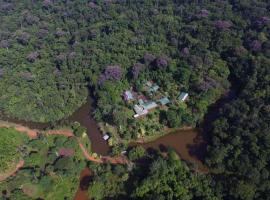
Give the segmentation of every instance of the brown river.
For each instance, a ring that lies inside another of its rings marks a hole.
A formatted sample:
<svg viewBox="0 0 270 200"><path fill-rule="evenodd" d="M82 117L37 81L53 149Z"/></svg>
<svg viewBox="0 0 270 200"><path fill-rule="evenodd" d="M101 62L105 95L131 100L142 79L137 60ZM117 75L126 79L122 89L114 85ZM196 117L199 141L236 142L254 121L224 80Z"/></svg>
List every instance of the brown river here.
<svg viewBox="0 0 270 200"><path fill-rule="evenodd" d="M207 172L207 168L203 164L204 157L206 150L207 142L206 144L205 136L203 139L201 132L197 129L192 129L188 130L181 130L168 134L157 139L155 141L143 144L138 144L147 149L156 149L162 151L166 151L167 148L170 147L176 150L180 157L195 168L202 172ZM84 105L83 105L69 117L63 121L70 122L74 122L76 121L87 128L87 133L91 141L92 147L93 152L103 155L107 155L109 152L109 147L107 143L103 140L102 135L99 129L97 124L91 115L92 111L92 99L89 97ZM233 91L227 94L213 105L212 108L210 107L208 114L207 114L203 124L201 126L204 132L208 132L208 126L209 122L215 118L219 108L223 106L224 103L231 99L234 95ZM89 178L91 173L89 169L85 169L85 170L81 172L80 185L77 193L74 200L88 200L86 191L87 179L89 183ZM21 120L16 120L2 117L2 120L8 121L26 126L30 128L37 129L43 129L50 128L50 124L46 123L40 123L28 122Z"/></svg>
<svg viewBox="0 0 270 200"><path fill-rule="evenodd" d="M140 145L149 150L153 149L158 150L166 152L169 148L173 148L178 154L181 158L181 159L186 161L187 163L192 165L194 169L196 169L202 172L207 172L207 168L203 165L202 161L204 160L204 156L206 151L206 144L203 139L198 129L191 129L187 130L182 130L176 131L161 137L152 142L141 144Z"/></svg>
<svg viewBox="0 0 270 200"><path fill-rule="evenodd" d="M106 141L103 140L102 135L100 131L96 122L91 115L92 111L91 109L92 107L92 100L89 96L85 104L84 104L69 117L66 119L56 122L56 124L70 123L74 122L78 122L83 126L87 128L87 133L89 138L91 142L91 146L93 151L101 155L107 155L109 151L109 147ZM28 127L32 129L36 129L40 130L50 128L52 125L49 123L44 123L32 122L4 117L2 115L1 120L10 122L22 125Z"/></svg>
<svg viewBox="0 0 270 200"><path fill-rule="evenodd" d="M139 144L146 148L146 149L150 148L162 150L165 148L171 147L175 149L182 159L189 162L201 164L200 159L202 161L205 150L206 145L204 141L199 133L198 129L193 129L189 130L181 130L168 134L157 139L155 141L143 144ZM71 116L64 120L57 122L58 123L63 123L63 121L66 123L73 122L77 121L83 126L87 128L87 133L89 138L91 142L93 152L103 155L108 155L109 151L109 147L106 141L103 140L102 135L100 131L96 122L91 115L92 111L92 99L87 97L87 102L74 112ZM6 118L1 118L3 120L23 125L33 129L43 129L50 128L51 125L48 123L42 123L30 122L21 120Z"/></svg>

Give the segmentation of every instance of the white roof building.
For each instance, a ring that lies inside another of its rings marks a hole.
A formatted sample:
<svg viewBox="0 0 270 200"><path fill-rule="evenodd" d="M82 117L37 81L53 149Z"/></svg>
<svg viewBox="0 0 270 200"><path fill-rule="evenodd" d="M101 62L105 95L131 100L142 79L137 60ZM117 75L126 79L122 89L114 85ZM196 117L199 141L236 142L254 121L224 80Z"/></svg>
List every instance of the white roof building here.
<svg viewBox="0 0 270 200"><path fill-rule="evenodd" d="M134 118L136 118L147 114L148 112L148 110L147 109L143 109L145 108L139 105L135 105L134 108L134 110L136 114L135 113Z"/></svg>
<svg viewBox="0 0 270 200"><path fill-rule="evenodd" d="M103 139L107 141L110 137L108 136L110 135L105 134L103 137Z"/></svg>
<svg viewBox="0 0 270 200"><path fill-rule="evenodd" d="M181 92L178 98L180 100L184 102L188 97L188 93L184 92Z"/></svg>

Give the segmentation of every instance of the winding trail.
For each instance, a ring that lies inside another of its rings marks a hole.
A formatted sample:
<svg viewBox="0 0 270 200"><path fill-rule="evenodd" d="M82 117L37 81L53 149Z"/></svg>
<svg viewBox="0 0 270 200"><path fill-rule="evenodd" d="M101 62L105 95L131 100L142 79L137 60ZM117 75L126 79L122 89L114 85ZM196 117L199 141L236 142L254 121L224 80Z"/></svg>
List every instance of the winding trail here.
<svg viewBox="0 0 270 200"><path fill-rule="evenodd" d="M120 164L128 164L131 162L125 158L126 157L120 156L118 157L102 156L99 158L97 158L91 155L82 143L78 137L77 140L78 144L81 149L84 156L87 160L92 161L98 163L103 163ZM67 137L76 137L71 130L65 129L61 130L50 130L46 132L46 134L51 135L63 135Z"/></svg>
<svg viewBox="0 0 270 200"><path fill-rule="evenodd" d="M76 139L78 139L78 143L84 155L87 160L92 161L98 163L103 163L120 164L129 164L130 162L130 161L126 159L127 158L121 156L117 157L103 156L102 156L99 158L94 157L90 155L90 154L84 146L79 140L79 138Z"/></svg>
<svg viewBox="0 0 270 200"><path fill-rule="evenodd" d="M84 156L87 160L99 163L102 163L102 160L94 157L90 155L90 154L86 149L83 144L79 141L79 140L78 138L78 143L84 155Z"/></svg>
<svg viewBox="0 0 270 200"><path fill-rule="evenodd" d="M20 160L15 167L6 171L7 172L0 173L0 182L5 180L10 177L15 175L18 170L24 166L24 160Z"/></svg>
<svg viewBox="0 0 270 200"><path fill-rule="evenodd" d="M51 130L44 132L48 135L63 135L67 137L75 137L72 131L68 129L61 129L59 130Z"/></svg>
<svg viewBox="0 0 270 200"><path fill-rule="evenodd" d="M27 127L21 125L8 122L0 121L0 128L13 128L19 132L24 133L26 133L30 139L34 139L37 138L39 130L35 129L31 129Z"/></svg>
<svg viewBox="0 0 270 200"><path fill-rule="evenodd" d="M92 161L98 163L108 163L108 162L112 164L127 164L131 162L124 157L118 157L102 156L99 158L97 158L91 155L79 139L80 138L77 138L72 131L73 130L68 129L50 130L43 132L36 129L31 129L27 127L17 124L1 121L0 122L0 127L13 128L19 132L24 133L26 133L29 137L30 139L34 139L38 137L38 135L43 133L47 135L62 135L68 137L76 137L78 142L79 146L81 149L84 156L87 160Z"/></svg>

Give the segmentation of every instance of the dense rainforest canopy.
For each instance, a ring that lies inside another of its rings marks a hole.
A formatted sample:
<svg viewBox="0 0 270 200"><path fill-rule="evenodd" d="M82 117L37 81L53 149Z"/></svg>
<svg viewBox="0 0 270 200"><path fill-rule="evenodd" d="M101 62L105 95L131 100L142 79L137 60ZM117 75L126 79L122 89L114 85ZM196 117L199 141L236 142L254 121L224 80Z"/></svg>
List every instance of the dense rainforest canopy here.
<svg viewBox="0 0 270 200"><path fill-rule="evenodd" d="M127 0L72 0L50 0L38 1L0 0L0 107L1 113L9 116L33 121L50 122L67 117L84 102L88 93L87 89L91 88L96 99L95 118L99 121L115 126L120 137L127 140L137 138L137 133L149 135L153 135L161 130L161 126L176 127L184 125L198 125L203 119L208 107L231 88L236 94L220 111L214 121L204 130L208 144L205 161L210 171L207 177L191 171L172 155L151 157L147 154L147 166L136 165L131 169L123 167L103 166L93 166L95 174L90 184L89 194L97 199L119 199L123 197L137 199L197 199L264 200L269 199L270 189L270 140L269 136L270 118L270 2L266 0L222 1L150 0L131 1ZM162 93L168 95L174 102L180 90L188 92L190 97L186 103L171 103L167 109L153 112L145 119L138 121L132 119L131 106L123 101L122 92L132 87L141 92L145 82L150 80L158 84ZM19 187L23 180L30 180L31 185L36 184L37 193L46 199L44 187L51 191L51 180L45 180L43 175L60 170L66 171L64 161L54 163L50 160L46 161L48 167L37 158L30 160L31 156L26 161L37 167L30 167L30 173L23 171L1 188L12 192L11 197L21 194ZM0 167L4 170L13 160L9 158L14 154L19 159L22 155L15 152L23 140L19 138L15 141L0 140L1 144L8 143L10 151ZM142 151L138 157L135 150L130 154L132 158L141 157ZM46 148L44 140L37 148ZM37 141L33 141L29 143L35 146ZM11 130L3 130L8 133L13 134Z"/></svg>
<svg viewBox="0 0 270 200"><path fill-rule="evenodd" d="M160 154L144 154L145 158L149 159L147 163L137 165L128 173L128 169L122 166L112 166L108 165L96 167L92 165L92 168L96 174L90 184L88 192L90 196L97 200L106 199L134 199L141 200L145 199L154 200L171 200L175 199L192 200L198 199L209 200L219 200L218 195L211 187L211 179L207 176L200 174L192 173L183 161L182 163L178 156L174 151L170 151L167 157L165 157Z"/></svg>
<svg viewBox="0 0 270 200"><path fill-rule="evenodd" d="M1 75L1 109L5 114L27 120L46 122L63 118L69 115L85 101L87 93L86 85L94 86L97 92L98 103L97 118L106 120L114 110L121 110L121 93L130 86L137 85L148 79L153 79L171 94L178 93L180 89L188 90L194 97L190 103L197 111L194 120L201 117L206 110L208 104L213 102L228 86L228 67L220 55L224 48L228 48L241 42L237 27L242 20L241 16L235 17L231 11L225 22L223 13L218 11L220 3L213 3L202 7L182 2L164 1L138 1L134 2L124 1L99 1L95 2L81 1L13 1L1 1L0 65ZM106 67L115 65L119 67L118 77L111 77ZM230 9L230 4L224 3L223 8ZM222 23L229 23L229 27L223 27ZM134 74L138 80L131 80ZM225 37L227 42L221 42ZM105 81L105 86L99 85Z"/></svg>

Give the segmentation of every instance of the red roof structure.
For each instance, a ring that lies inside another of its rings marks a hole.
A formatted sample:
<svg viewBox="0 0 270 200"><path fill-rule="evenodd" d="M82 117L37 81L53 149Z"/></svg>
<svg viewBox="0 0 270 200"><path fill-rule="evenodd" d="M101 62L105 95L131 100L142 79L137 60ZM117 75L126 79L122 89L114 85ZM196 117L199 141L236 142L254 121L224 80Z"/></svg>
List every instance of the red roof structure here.
<svg viewBox="0 0 270 200"><path fill-rule="evenodd" d="M75 152L74 151L72 148L60 148L58 151L59 156L69 157L73 156Z"/></svg>

